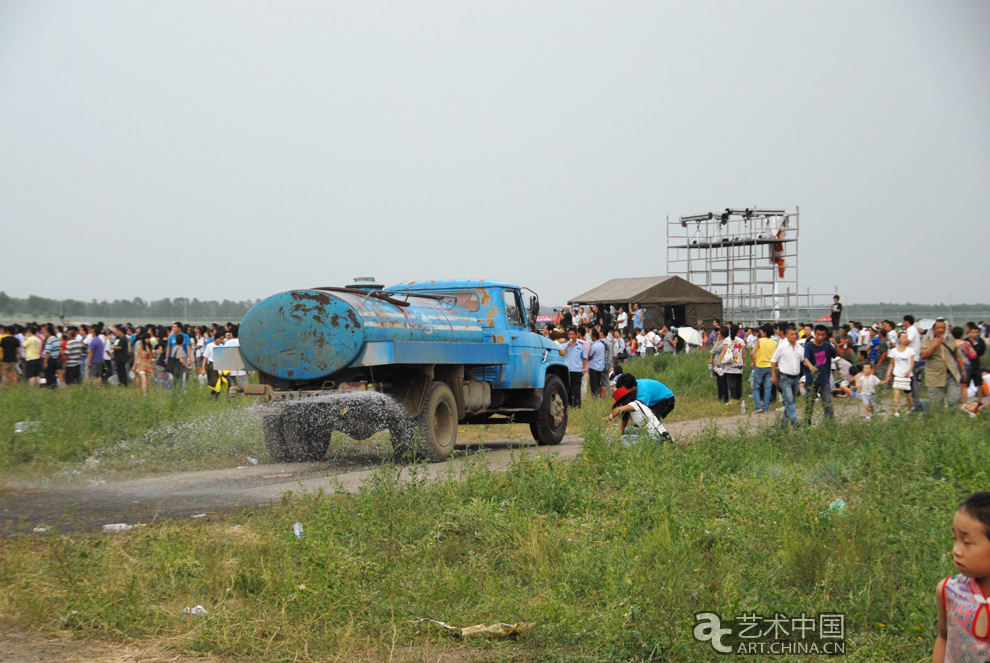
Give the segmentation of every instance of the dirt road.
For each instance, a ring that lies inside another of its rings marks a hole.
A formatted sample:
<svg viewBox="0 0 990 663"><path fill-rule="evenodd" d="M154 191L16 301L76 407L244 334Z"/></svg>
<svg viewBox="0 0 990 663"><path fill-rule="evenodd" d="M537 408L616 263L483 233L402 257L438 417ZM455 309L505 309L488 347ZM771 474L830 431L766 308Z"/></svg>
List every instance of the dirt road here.
<svg viewBox="0 0 990 663"><path fill-rule="evenodd" d="M27 533L38 527L56 527L61 533L101 529L107 523L150 523L161 519L184 518L277 502L284 492L335 491L356 492L382 460L369 452L356 450L323 462L252 465L228 469L177 473L95 485L53 487L49 485L13 485L0 494L0 535ZM467 458L482 456L490 469L505 468L514 454L551 454L563 460L573 458L581 451L581 437L569 434L557 447L537 447L531 442L491 442L459 448L461 457L449 463L433 463L426 467L428 476L435 480L461 468ZM772 415L721 417L716 424L723 429L731 429L748 421L751 425L765 425L777 419ZM713 420L695 420L669 424L673 437L681 443Z"/></svg>

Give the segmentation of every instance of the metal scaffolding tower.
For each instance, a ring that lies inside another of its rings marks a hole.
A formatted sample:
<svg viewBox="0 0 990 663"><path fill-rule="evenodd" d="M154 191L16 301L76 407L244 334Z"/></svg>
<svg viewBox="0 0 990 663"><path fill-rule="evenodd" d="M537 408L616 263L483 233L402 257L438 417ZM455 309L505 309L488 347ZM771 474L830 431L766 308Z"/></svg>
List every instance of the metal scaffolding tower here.
<svg viewBox="0 0 990 663"><path fill-rule="evenodd" d="M798 270L799 207L792 212L779 209L727 209L723 212L683 216L676 220L667 219L667 271L722 297L724 318L745 326L780 320L804 322L816 319L828 311L831 296L799 291Z"/></svg>

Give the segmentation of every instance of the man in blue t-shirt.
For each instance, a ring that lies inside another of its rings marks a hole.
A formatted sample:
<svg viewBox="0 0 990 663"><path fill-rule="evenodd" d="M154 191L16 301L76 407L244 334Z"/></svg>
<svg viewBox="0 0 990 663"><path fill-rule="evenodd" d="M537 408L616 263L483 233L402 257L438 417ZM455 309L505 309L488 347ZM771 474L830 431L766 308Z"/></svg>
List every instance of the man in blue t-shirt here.
<svg viewBox="0 0 990 663"><path fill-rule="evenodd" d="M835 417L832 405L831 362L837 355L835 347L827 340L828 330L824 325L818 324L814 330L814 337L805 344L804 363L806 370L806 402L805 415L806 421L810 424L816 396L820 398L823 406L826 419L831 420Z"/></svg>
<svg viewBox="0 0 990 663"><path fill-rule="evenodd" d="M634 398L650 408L661 421L674 409L675 403L674 393L669 387L659 381L648 379L636 379L632 374L624 373L616 379L616 390L624 387L636 393Z"/></svg>

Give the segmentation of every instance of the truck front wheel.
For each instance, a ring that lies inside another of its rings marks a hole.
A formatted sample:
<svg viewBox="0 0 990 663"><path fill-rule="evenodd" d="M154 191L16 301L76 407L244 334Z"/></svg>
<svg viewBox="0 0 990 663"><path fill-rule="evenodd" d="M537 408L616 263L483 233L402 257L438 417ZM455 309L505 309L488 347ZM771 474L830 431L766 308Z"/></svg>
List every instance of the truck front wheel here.
<svg viewBox="0 0 990 663"><path fill-rule="evenodd" d="M536 419L530 423L531 433L539 445L558 445L565 435L567 423L567 390L562 380L557 375L547 375L543 392L543 399L540 407L536 413Z"/></svg>
<svg viewBox="0 0 990 663"><path fill-rule="evenodd" d="M428 460L436 462L445 460L451 455L456 442L458 421L456 401L449 386L443 382L433 381L428 389L422 411L413 421L412 442L413 450Z"/></svg>

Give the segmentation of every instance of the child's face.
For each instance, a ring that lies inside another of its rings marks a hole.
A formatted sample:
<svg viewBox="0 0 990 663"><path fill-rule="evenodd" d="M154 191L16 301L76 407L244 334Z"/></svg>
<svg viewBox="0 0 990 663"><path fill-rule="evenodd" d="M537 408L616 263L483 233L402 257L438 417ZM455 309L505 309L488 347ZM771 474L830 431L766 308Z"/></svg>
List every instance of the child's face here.
<svg viewBox="0 0 990 663"><path fill-rule="evenodd" d="M863 367L863 372L864 376L868 377L873 373L872 368L873 368L871 364L864 364Z"/></svg>
<svg viewBox="0 0 990 663"><path fill-rule="evenodd" d="M987 535L986 528L983 524L962 510L958 510L953 519L953 558L957 567L963 574L976 579L985 579L990 577L990 539Z"/></svg>

